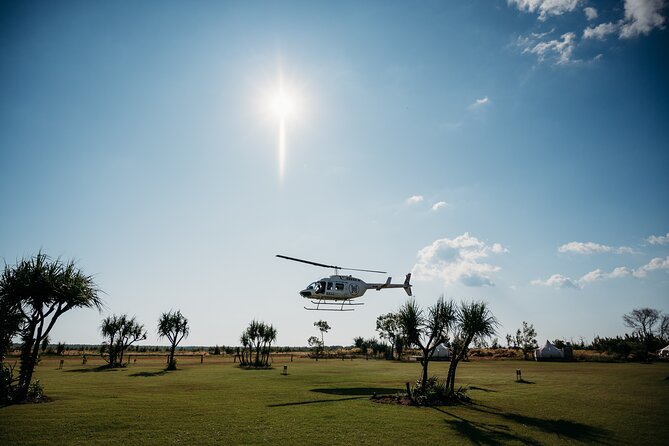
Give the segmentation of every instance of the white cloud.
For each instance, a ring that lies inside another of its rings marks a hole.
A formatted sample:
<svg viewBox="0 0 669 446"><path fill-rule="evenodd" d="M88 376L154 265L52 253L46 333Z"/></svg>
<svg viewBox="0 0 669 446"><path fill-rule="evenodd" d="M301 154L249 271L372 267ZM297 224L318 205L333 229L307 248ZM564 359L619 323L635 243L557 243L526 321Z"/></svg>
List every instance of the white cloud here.
<svg viewBox="0 0 669 446"><path fill-rule="evenodd" d="M585 7L584 10L587 20L593 20L597 18L598 18L598 14L597 10L593 7Z"/></svg>
<svg viewBox="0 0 669 446"><path fill-rule="evenodd" d="M544 61L547 57L554 56L557 60L557 64L565 64L571 61L571 57L576 44L576 36L573 32L569 32L562 35L560 39L556 39L538 43L532 47L528 46L523 52L529 52L537 55L540 61Z"/></svg>
<svg viewBox="0 0 669 446"><path fill-rule="evenodd" d="M669 270L669 255L665 258L653 258L650 262L645 265L634 270L633 273L634 277L639 278L645 278L649 272L659 270Z"/></svg>
<svg viewBox="0 0 669 446"><path fill-rule="evenodd" d="M406 200L406 203L411 205L412 204L416 204L422 202L424 199L425 198L421 195L413 195Z"/></svg>
<svg viewBox="0 0 669 446"><path fill-rule="evenodd" d="M483 107L485 105L489 104L490 102L489 98L487 96L485 97L480 99L476 99L474 103L473 103L467 108L471 109L475 109Z"/></svg>
<svg viewBox="0 0 669 446"><path fill-rule="evenodd" d="M436 211L447 206L447 203L444 201L439 201L432 206L432 211Z"/></svg>
<svg viewBox="0 0 669 446"><path fill-rule="evenodd" d="M518 9L525 12L535 13L539 13L539 20L545 21L549 15L561 15L567 12L572 12L582 0L508 0L508 4L512 5L515 4Z"/></svg>
<svg viewBox="0 0 669 446"><path fill-rule="evenodd" d="M568 277L564 276L560 274L555 274L545 280L534 280L530 283L533 285L545 286L563 289L564 288L580 289L581 288L580 284L576 281Z"/></svg>
<svg viewBox="0 0 669 446"><path fill-rule="evenodd" d="M614 253L619 254L632 253L636 252L632 248L623 246L624 247L613 247L592 242L570 242L559 247L557 252L564 253L572 253L584 255L599 253Z"/></svg>
<svg viewBox="0 0 669 446"><path fill-rule="evenodd" d="M621 24L615 24L610 22L600 24L594 27L588 27L584 30L583 34L583 38L585 39L596 38L594 39L604 40L608 35L617 33L620 28Z"/></svg>
<svg viewBox="0 0 669 446"><path fill-rule="evenodd" d="M657 236L653 235L647 238L646 241L652 245L664 245L669 244L669 233L665 234L667 235L663 235Z"/></svg>
<svg viewBox="0 0 669 446"><path fill-rule="evenodd" d="M570 288L581 289L583 285L599 281L622 278L632 277L638 279L646 278L651 271L669 270L669 256L662 258L654 258L646 264L634 269L624 266L614 268L610 273L598 268L587 273L577 280L556 273L546 280L532 280L531 285L549 286L557 288Z"/></svg>
<svg viewBox="0 0 669 446"><path fill-rule="evenodd" d="M665 0L625 0L625 23L621 26L620 38L629 38L637 36L641 34L648 35L654 28L664 28L665 18L661 13L665 5Z"/></svg>
<svg viewBox="0 0 669 446"><path fill-rule="evenodd" d="M588 27L583 31L583 39L595 38L601 40L612 34L618 34L618 37L622 39L635 37L641 35L648 35L653 29L658 28L663 29L666 20L662 13L663 11L665 0L625 0L625 11L624 18L616 22L609 22L600 24L594 27Z"/></svg>
<svg viewBox="0 0 669 446"><path fill-rule="evenodd" d="M633 274L635 272L627 267L618 267L609 273L605 272L600 269L597 269L586 274L579 279L579 283L589 283L601 280L620 278L632 276Z"/></svg>
<svg viewBox="0 0 669 446"><path fill-rule="evenodd" d="M417 261L412 270L414 277L418 280L424 280L441 279L447 285L459 282L467 286L495 286L490 276L501 269L497 266L481 261L488 257L490 253L496 254L508 252L499 242L489 246L466 232L464 234L452 239L445 238L436 240L431 244L421 249L417 254Z"/></svg>

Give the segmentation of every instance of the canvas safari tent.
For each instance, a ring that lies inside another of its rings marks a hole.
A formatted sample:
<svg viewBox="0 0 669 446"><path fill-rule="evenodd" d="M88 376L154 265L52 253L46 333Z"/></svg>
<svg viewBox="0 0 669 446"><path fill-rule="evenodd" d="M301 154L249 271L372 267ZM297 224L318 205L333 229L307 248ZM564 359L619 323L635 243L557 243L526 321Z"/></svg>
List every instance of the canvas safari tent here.
<svg viewBox="0 0 669 446"><path fill-rule="evenodd" d="M444 344L442 343L437 346L433 354L432 359L442 360L445 359L449 359L450 357L450 351L448 347Z"/></svg>
<svg viewBox="0 0 669 446"><path fill-rule="evenodd" d="M547 340L545 346L535 349L534 353L536 361L549 360L559 360L563 359L563 352L554 345Z"/></svg>

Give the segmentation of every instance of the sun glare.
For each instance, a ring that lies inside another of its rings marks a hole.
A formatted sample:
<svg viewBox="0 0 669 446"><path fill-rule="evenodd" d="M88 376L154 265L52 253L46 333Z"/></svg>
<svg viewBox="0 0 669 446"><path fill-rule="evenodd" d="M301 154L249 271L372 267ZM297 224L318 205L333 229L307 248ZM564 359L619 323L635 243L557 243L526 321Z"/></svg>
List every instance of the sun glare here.
<svg viewBox="0 0 669 446"><path fill-rule="evenodd" d="M280 90L271 98L270 107L271 110L274 115L281 119L283 119L289 116L294 113L295 107L295 102L292 96L286 91Z"/></svg>
<svg viewBox="0 0 669 446"><path fill-rule="evenodd" d="M285 173L287 152L286 141L287 126L299 118L299 102L297 94L286 86L280 78L278 84L274 91L266 95L266 110L271 118L277 120L278 130L278 158L279 178L282 182Z"/></svg>

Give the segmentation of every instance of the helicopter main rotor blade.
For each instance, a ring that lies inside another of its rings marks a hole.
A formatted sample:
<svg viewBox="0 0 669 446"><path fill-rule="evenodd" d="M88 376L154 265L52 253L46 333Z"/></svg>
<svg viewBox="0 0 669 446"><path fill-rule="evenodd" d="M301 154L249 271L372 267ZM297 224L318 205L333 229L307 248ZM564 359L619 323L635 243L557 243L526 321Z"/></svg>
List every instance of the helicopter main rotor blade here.
<svg viewBox="0 0 669 446"><path fill-rule="evenodd" d="M345 268L337 266L324 264L310 261L281 255L276 255L276 257L299 262L327 268L332 268L336 270L341 270L356 271L377 273L386 274L386 272L382 271L363 269Z"/></svg>

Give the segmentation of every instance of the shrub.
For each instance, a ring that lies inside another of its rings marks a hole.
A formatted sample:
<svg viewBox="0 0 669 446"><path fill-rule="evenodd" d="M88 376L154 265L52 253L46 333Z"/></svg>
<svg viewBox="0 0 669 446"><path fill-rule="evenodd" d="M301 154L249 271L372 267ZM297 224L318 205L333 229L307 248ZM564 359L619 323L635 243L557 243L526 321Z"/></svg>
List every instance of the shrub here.
<svg viewBox="0 0 669 446"><path fill-rule="evenodd" d="M460 387L451 394L449 394L446 381L439 380L437 376L433 376L427 379L425 386L425 390L421 392L421 379L417 380L415 385L412 390L412 400L416 405L423 406L430 406L451 404L461 402L469 402L471 401L467 393L468 389L465 387Z"/></svg>
<svg viewBox="0 0 669 446"><path fill-rule="evenodd" d="M35 380L37 381L32 382L29 387L27 396L28 400L33 401L37 401L41 400L44 396L44 390L39 380Z"/></svg>
<svg viewBox="0 0 669 446"><path fill-rule="evenodd" d="M14 366L4 363L0 363L0 403L9 403L13 402L16 390L17 384L18 379L14 375Z"/></svg>

